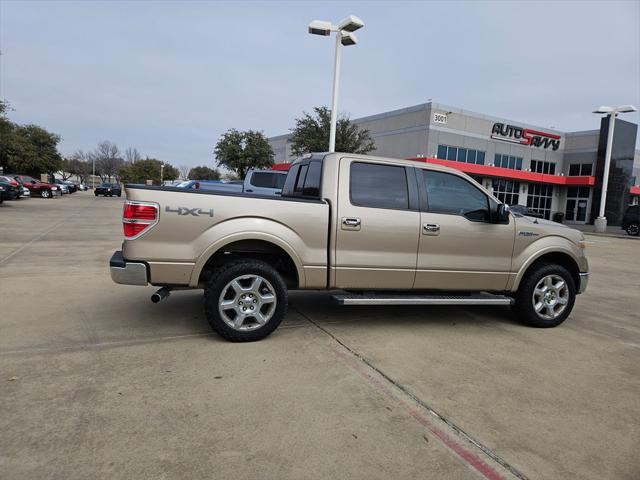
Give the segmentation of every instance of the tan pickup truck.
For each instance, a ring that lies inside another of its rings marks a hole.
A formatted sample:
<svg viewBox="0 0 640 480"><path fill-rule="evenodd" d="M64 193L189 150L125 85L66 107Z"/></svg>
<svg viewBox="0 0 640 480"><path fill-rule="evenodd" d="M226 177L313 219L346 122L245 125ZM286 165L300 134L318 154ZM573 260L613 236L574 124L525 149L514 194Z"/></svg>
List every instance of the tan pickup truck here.
<svg viewBox="0 0 640 480"><path fill-rule="evenodd" d="M471 178L458 171L431 164L351 154L314 154L293 162L280 197L162 187L127 185L123 215L124 239L122 251L116 251L110 261L111 279L120 284L161 286L151 299L157 302L169 295L170 290L204 288L206 316L213 329L225 338L236 342L262 339L276 329L286 312L288 289L336 290L334 298L341 304L444 305L512 305L521 322L536 327L552 327L561 323L571 314L576 294L584 292L589 278L583 233L554 222L514 214Z"/></svg>

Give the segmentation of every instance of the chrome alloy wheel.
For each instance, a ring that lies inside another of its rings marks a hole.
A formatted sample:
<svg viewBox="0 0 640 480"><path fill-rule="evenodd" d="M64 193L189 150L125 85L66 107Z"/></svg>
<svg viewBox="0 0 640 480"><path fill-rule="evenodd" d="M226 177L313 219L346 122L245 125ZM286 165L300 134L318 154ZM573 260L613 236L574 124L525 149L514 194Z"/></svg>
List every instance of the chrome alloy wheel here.
<svg viewBox="0 0 640 480"><path fill-rule="evenodd" d="M569 298L570 292L565 280L558 275L553 274L544 277L539 281L534 290L532 298L533 306L536 313L543 319L551 320L561 315L569 302Z"/></svg>
<svg viewBox="0 0 640 480"><path fill-rule="evenodd" d="M252 331L265 325L272 317L276 308L276 297L275 290L269 281L258 275L244 275L234 279L225 286L220 295L218 302L218 310L221 317L228 326L237 331Z"/></svg>
<svg viewBox="0 0 640 480"><path fill-rule="evenodd" d="M638 224L632 224L627 227L627 233L632 236L638 236L639 232L640 232L640 228Z"/></svg>
<svg viewBox="0 0 640 480"><path fill-rule="evenodd" d="M44 189L42 190L41 191L41 196L42 198L46 198L50 197L50 191Z"/></svg>

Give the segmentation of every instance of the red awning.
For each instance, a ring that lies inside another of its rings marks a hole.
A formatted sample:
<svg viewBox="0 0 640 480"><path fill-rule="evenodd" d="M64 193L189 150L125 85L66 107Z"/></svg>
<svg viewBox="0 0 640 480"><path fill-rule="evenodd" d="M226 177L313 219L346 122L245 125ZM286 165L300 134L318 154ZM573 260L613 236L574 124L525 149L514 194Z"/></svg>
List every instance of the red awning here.
<svg viewBox="0 0 640 480"><path fill-rule="evenodd" d="M421 158L420 157L410 159L412 160L441 165L456 169L468 174L530 182L559 185L580 186L591 186L595 185L595 177L591 176L561 176L537 173L485 165L472 164L433 158Z"/></svg>

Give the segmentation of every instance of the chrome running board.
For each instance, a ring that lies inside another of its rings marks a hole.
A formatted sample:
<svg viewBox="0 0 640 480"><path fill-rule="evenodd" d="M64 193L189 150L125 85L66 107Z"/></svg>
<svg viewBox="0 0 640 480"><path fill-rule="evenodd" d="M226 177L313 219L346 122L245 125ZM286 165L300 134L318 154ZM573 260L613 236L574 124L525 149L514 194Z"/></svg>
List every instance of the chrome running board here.
<svg viewBox="0 0 640 480"><path fill-rule="evenodd" d="M454 295L450 294L411 294L376 292L366 292L361 293L355 293L335 294L331 297L340 305L511 305L514 301L511 297L491 294L484 292L465 295L463 294Z"/></svg>

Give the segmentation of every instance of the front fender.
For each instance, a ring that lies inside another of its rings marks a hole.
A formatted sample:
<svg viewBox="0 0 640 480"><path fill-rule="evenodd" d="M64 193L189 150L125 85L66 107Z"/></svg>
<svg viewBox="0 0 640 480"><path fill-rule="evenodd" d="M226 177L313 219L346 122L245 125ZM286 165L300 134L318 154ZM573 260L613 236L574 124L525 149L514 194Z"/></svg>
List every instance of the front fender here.
<svg viewBox="0 0 640 480"><path fill-rule="evenodd" d="M574 261L580 272L588 272L588 266L587 261L579 247L569 240L561 236L554 235L550 235L538 239L527 246L518 254L514 257L512 265L515 272L507 286L507 290L512 291L516 291L527 270L532 264L543 256L552 253L556 253L565 254Z"/></svg>

